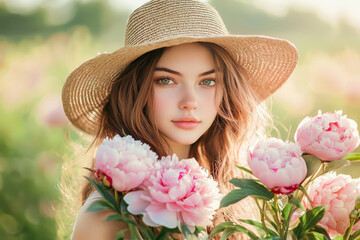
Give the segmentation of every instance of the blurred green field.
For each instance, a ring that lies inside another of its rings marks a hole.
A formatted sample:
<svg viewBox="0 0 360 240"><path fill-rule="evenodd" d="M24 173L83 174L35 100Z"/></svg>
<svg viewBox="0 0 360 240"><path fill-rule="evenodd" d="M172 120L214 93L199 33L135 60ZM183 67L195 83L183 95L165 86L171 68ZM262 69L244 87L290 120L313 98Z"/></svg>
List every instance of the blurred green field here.
<svg viewBox="0 0 360 240"><path fill-rule="evenodd" d="M49 18L45 4L28 13L16 13L0 0L0 154L0 238L4 240L40 239L68 239L74 219L74 210L80 204L74 200L62 204L64 185L70 181L77 183L74 188L69 189L69 194L73 195L79 188L85 171L80 168L86 164L81 158L81 154L73 152L73 142L80 142L86 147L86 141L82 135L69 126L62 110L60 97L62 86L68 74L84 61L106 51L111 52L122 46L125 22L130 12L127 8L114 10L106 1L73 1L72 8L73 16L63 23ZM258 34L289 39L298 47L300 55L298 67L287 83L268 101L277 129L271 132L274 136L292 140L297 125L306 115L315 115L320 108L323 112L341 110L360 124L360 31L343 21L334 27L319 19L313 12L294 9L290 9L287 15L281 17L271 15L241 0L213 0L209 2L218 9L231 33L236 34ZM354 164L339 171L360 178L360 164ZM64 171L69 178L60 180ZM74 158L79 159L73 164Z"/></svg>

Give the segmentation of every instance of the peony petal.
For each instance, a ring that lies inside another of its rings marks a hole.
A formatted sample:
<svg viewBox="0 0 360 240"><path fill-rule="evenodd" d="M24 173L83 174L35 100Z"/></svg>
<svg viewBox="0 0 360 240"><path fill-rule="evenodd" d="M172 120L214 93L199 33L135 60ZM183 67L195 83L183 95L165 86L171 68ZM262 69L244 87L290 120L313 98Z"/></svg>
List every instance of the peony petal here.
<svg viewBox="0 0 360 240"><path fill-rule="evenodd" d="M176 228L177 224L177 219L176 212L170 211L168 210L164 204L159 204L161 205L155 204L150 204L146 209L148 216L153 222L162 226L164 226L168 228Z"/></svg>
<svg viewBox="0 0 360 240"><path fill-rule="evenodd" d="M149 214L144 214L142 219L145 224L152 227L157 227L162 226L152 221L152 219L147 215Z"/></svg>
<svg viewBox="0 0 360 240"><path fill-rule="evenodd" d="M142 198L143 195L147 195L145 191L134 191L127 193L124 197L124 201L128 204L128 208L127 208L129 212L136 215L144 213L146 208L150 203Z"/></svg>

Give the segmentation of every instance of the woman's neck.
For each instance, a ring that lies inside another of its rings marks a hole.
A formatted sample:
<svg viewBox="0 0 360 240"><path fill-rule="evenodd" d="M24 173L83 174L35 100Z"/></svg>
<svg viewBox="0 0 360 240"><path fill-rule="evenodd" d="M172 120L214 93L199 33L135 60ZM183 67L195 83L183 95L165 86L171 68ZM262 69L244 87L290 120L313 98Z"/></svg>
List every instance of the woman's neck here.
<svg viewBox="0 0 360 240"><path fill-rule="evenodd" d="M189 158L190 146L191 145L185 145L177 143L174 142L170 140L170 142L168 139L168 142L171 148L172 152L172 154L176 154L179 159L179 160L184 159L185 159Z"/></svg>

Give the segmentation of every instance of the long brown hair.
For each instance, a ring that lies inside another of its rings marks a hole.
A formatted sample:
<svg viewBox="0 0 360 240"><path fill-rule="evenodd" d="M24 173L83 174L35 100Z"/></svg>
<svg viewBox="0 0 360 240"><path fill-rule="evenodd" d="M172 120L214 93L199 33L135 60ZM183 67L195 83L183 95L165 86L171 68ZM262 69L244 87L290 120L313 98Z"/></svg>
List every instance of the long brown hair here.
<svg viewBox="0 0 360 240"><path fill-rule="evenodd" d="M221 191L225 194L232 188L228 181L234 177L242 177L241 173L236 172L235 164L240 164L241 148L247 145L251 138L257 131L263 127L266 117L266 113L246 79L246 74L225 49L215 44L201 42L212 54L215 66L216 79L222 90L221 99L216 119L208 130L190 148L190 157L195 157L201 165L206 166L212 175L219 183ZM117 79L113 82L111 91L105 102L99 127L94 143L98 146L104 137L112 137L118 134L122 136L129 135L150 145L152 149L160 156L166 156L169 152L169 147L164 138L154 124L146 111L146 105L153 97L153 73L156 65L162 55L164 47L147 53L138 58L125 68ZM242 200L241 205L235 205L224 209L220 209L214 219L214 224L226 221L237 221L241 215L248 217L255 214L253 204ZM86 183L83 189L83 201L85 201L93 190L90 184Z"/></svg>

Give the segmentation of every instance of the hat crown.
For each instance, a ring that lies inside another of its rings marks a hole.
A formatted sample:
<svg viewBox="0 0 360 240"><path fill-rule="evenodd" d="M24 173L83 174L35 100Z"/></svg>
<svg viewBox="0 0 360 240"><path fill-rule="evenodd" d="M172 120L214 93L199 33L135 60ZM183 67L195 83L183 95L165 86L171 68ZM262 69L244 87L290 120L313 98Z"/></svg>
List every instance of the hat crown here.
<svg viewBox="0 0 360 240"><path fill-rule="evenodd" d="M152 0L135 10L130 16L126 27L125 40L125 46L131 46L163 41L176 38L187 37L197 38L212 37L228 35L228 32L225 25L218 12L211 5L195 0Z"/></svg>

